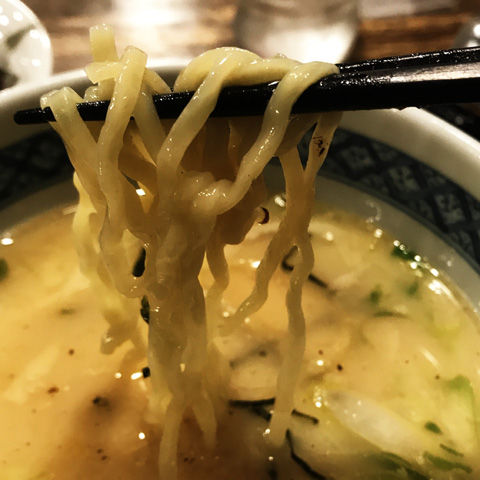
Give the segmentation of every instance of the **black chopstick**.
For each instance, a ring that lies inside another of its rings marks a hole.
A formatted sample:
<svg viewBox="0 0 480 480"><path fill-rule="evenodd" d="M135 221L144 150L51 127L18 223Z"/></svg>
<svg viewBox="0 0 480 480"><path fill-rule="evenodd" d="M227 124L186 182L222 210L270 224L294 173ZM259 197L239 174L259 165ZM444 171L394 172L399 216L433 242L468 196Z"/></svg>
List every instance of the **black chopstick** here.
<svg viewBox="0 0 480 480"><path fill-rule="evenodd" d="M420 107L439 104L480 102L480 48L448 50L371 60L353 64L338 64L340 73L325 78L308 88L293 106L292 113L306 113L341 110L363 110L389 108L404 108L410 106ZM258 115L262 114L278 82L258 85L227 87L222 90L212 116L222 117ZM154 96L154 102L160 118L177 118L195 92L176 92ZM31 124L55 121L50 109L37 108L15 112L14 119L18 124ZM78 104L77 108L82 118L87 121L104 120L108 110L109 101L98 101Z"/></svg>
<svg viewBox="0 0 480 480"><path fill-rule="evenodd" d="M415 53L399 56L393 56L376 59L371 59L356 63L345 63L337 65L341 73L357 71L371 71L388 69L392 70L411 67L423 67L445 65L458 65L468 63L480 62L480 47L474 47L472 48L458 48L429 52Z"/></svg>

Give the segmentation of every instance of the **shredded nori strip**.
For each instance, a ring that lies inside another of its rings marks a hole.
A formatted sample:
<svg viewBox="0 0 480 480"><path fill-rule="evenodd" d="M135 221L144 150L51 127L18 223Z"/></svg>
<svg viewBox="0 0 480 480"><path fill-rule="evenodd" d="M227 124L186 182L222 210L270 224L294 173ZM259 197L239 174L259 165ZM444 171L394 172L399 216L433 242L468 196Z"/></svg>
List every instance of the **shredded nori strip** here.
<svg viewBox="0 0 480 480"><path fill-rule="evenodd" d="M318 424L319 422L319 420L317 418L305 413L299 411L295 409L292 411L292 415L303 419L308 421L314 424Z"/></svg>
<svg viewBox="0 0 480 480"><path fill-rule="evenodd" d="M150 316L150 308L148 300L146 296L143 296L141 300L141 306L140 313L144 321L148 324L149 324Z"/></svg>
<svg viewBox="0 0 480 480"><path fill-rule="evenodd" d="M257 223L261 224L265 224L269 222L270 216L269 211L268 209L264 207L260 207L262 210L264 214L264 216L262 220Z"/></svg>
<svg viewBox="0 0 480 480"><path fill-rule="evenodd" d="M146 249L142 248L132 270L132 272L133 276L137 277L141 277L143 274L145 269Z"/></svg>
<svg viewBox="0 0 480 480"><path fill-rule="evenodd" d="M303 459L296 454L294 448L292 436L290 430L287 430L286 437L287 443L290 449L290 453L292 460L296 462L304 471L312 477L319 480L329 480L325 476L315 470Z"/></svg>
<svg viewBox="0 0 480 480"><path fill-rule="evenodd" d="M268 399L252 400L230 400L229 404L234 407L246 408L251 412L267 421L270 421L272 414L269 408L274 404L275 398L266 398ZM292 459L307 473L315 479L324 480L330 480L323 475L316 471L303 459L296 454L294 450L291 432L287 429L286 436L287 443L290 449ZM304 413L297 410L293 410L292 415L299 417L314 424L319 423L318 419L310 415ZM270 478L275 479L277 478L277 472L273 469L268 471Z"/></svg>
<svg viewBox="0 0 480 480"><path fill-rule="evenodd" d="M229 404L234 407L247 407L256 406L273 405L275 398L270 398L255 400L231 400L230 399Z"/></svg>
<svg viewBox="0 0 480 480"><path fill-rule="evenodd" d="M272 415L270 410L265 408L274 405L275 398L266 398L268 399L252 400L230 400L229 404L234 407L247 408L251 410L255 414L269 421ZM320 422L317 418L295 409L292 411L292 415L300 418L310 422L314 424L318 424Z"/></svg>
<svg viewBox="0 0 480 480"><path fill-rule="evenodd" d="M283 259L281 264L281 268L284 270L290 272L291 270L292 272L294 267L288 263L289 258L293 254L297 247L293 247L290 251ZM310 273L307 280L322 288L327 289L329 288L327 283L321 279Z"/></svg>
<svg viewBox="0 0 480 480"><path fill-rule="evenodd" d="M234 407L246 408L252 413L268 422L271 418L272 414L269 408L274 403L275 399L273 398L266 398L268 399L255 400L251 401L237 400L230 400L229 404Z"/></svg>
<svg viewBox="0 0 480 480"><path fill-rule="evenodd" d="M272 411L269 409L264 405L259 405L255 406L250 406L250 411L257 416L262 417L265 421L269 422L271 419L272 415Z"/></svg>

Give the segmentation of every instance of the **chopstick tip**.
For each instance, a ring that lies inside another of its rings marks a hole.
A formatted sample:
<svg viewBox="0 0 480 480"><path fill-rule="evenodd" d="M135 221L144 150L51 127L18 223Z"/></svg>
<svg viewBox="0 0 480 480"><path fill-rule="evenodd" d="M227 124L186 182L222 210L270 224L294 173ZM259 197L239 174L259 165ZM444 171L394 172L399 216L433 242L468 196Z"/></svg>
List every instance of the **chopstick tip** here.
<svg viewBox="0 0 480 480"><path fill-rule="evenodd" d="M53 113L51 112L50 108L43 109L39 107L32 109L22 110L15 112L13 118L15 123L19 125L23 125L36 124L46 123L49 121L54 121Z"/></svg>

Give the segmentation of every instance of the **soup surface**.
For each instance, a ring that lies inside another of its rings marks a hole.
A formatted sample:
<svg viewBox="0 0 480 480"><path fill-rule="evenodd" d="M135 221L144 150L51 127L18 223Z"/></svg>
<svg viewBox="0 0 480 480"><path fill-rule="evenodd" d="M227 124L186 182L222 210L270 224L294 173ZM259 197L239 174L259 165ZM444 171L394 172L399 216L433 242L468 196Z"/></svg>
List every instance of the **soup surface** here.
<svg viewBox="0 0 480 480"><path fill-rule="evenodd" d="M284 450L271 452L265 439L275 393L276 378L286 340L287 317L283 300L296 257L292 250L273 279L267 302L260 312L245 321L239 332L216 342L216 347L229 366L225 412L221 418L216 451L205 451L195 421L185 418L179 449L180 479L306 478L349 479L480 479L480 334L475 314L453 285L423 259L378 228L345 213L320 207L309 227L317 261L302 296L307 325L307 341L303 371L295 395L295 404ZM112 355L101 355L99 345L106 326L97 310L95 297L79 270L71 231L72 207L48 212L6 233L0 247L0 307L2 313L0 327L0 479L156 479L160 429L146 421L149 381L141 372L146 363L127 342ZM270 222L255 226L243 245L228 248L231 278L222 315L229 316L251 290L255 273L284 202L280 195L269 204ZM201 281L206 289L212 280L207 273L202 273Z"/></svg>

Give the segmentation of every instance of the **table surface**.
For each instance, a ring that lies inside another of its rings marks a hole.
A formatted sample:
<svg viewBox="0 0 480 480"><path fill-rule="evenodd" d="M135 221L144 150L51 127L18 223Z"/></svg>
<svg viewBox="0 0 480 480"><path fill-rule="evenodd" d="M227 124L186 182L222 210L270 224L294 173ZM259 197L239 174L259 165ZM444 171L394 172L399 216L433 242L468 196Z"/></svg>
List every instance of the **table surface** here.
<svg viewBox="0 0 480 480"><path fill-rule="evenodd" d="M42 0L23 0L36 13L47 29L51 37L54 54L54 71L59 72L82 67L90 61L88 30L91 25L106 23L113 25L116 31L117 43L120 48L133 44L143 49L153 58L164 57L190 58L210 48L235 44L232 23L236 13L238 0ZM454 9L413 16L363 20L360 24L358 36L351 55L351 60L356 60L421 51L429 51L450 47L461 25L475 15L480 15L480 0L458 0L458 6Z"/></svg>

